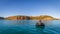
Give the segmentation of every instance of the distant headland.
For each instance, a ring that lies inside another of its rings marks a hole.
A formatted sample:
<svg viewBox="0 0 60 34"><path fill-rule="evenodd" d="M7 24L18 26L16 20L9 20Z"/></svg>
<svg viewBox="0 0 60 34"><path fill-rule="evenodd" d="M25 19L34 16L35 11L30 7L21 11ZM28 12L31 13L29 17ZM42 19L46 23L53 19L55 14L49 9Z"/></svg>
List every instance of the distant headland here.
<svg viewBox="0 0 60 34"><path fill-rule="evenodd" d="M60 19L58 19L48 15L44 15L36 16L27 16L18 15L14 16L10 16L5 18L4 17L0 17L0 20L4 20L2 19L7 20L60 20Z"/></svg>

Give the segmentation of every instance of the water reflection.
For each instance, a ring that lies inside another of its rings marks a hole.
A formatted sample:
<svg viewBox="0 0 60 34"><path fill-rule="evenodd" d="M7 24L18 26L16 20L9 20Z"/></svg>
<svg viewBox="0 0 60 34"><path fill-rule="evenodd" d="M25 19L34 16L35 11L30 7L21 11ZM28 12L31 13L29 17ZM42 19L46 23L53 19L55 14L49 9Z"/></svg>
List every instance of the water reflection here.
<svg viewBox="0 0 60 34"><path fill-rule="evenodd" d="M16 21L17 25L24 25L29 24L30 21L22 20L18 20Z"/></svg>
<svg viewBox="0 0 60 34"><path fill-rule="evenodd" d="M40 31L44 31L42 30L46 27L44 26L36 26L37 30Z"/></svg>

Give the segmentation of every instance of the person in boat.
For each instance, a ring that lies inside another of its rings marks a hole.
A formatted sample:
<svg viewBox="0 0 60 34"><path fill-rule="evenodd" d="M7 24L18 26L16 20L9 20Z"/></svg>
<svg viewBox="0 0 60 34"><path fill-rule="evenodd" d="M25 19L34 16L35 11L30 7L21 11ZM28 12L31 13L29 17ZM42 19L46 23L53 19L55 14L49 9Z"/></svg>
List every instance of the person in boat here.
<svg viewBox="0 0 60 34"><path fill-rule="evenodd" d="M43 22L40 20L38 20L40 21L35 24L38 26L45 26Z"/></svg>

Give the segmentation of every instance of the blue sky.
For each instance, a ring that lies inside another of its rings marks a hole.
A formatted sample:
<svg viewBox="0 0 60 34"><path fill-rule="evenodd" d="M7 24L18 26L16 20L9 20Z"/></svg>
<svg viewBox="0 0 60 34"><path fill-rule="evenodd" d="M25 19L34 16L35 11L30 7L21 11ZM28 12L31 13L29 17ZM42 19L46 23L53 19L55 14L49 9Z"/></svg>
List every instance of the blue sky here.
<svg viewBox="0 0 60 34"><path fill-rule="evenodd" d="M34 16L44 15L48 15L58 18L60 18L60 0L0 0L0 16L4 17L16 15L21 15Z"/></svg>

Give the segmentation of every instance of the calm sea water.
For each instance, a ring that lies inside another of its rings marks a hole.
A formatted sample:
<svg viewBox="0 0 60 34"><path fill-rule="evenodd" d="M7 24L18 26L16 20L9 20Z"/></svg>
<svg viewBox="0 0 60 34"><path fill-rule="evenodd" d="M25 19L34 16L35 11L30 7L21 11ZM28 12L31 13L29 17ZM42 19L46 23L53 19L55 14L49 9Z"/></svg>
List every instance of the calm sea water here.
<svg viewBox="0 0 60 34"><path fill-rule="evenodd" d="M45 27L36 26L36 22L37 24L38 20L0 20L0 34L60 34L60 20L47 21L43 21L45 25Z"/></svg>

